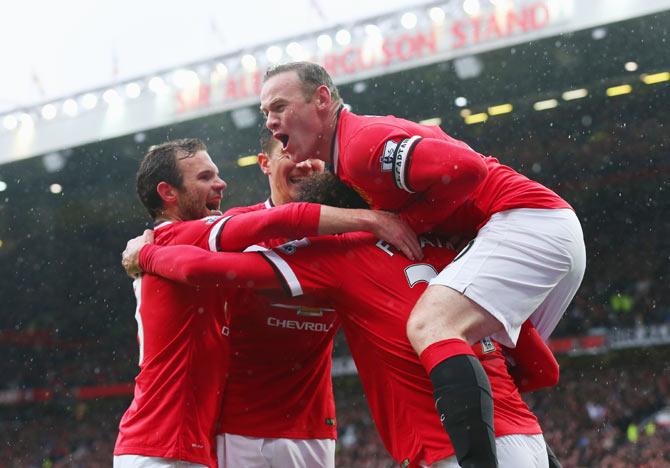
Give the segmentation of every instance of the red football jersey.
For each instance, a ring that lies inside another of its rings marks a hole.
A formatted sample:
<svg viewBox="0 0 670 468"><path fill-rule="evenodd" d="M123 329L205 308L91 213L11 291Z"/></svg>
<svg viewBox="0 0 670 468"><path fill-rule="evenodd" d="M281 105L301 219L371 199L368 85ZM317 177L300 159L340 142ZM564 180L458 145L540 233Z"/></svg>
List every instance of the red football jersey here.
<svg viewBox="0 0 670 468"><path fill-rule="evenodd" d="M232 356L218 432L265 438L292 438L296 439L325 438L335 439L337 435L331 372L333 337L339 325L335 310L326 303L306 304L304 300L299 303L283 298L274 300L270 297L253 291L240 291L228 298L228 309L231 313L231 339ZM269 200L252 206L233 208L226 215L267 209L273 206Z"/></svg>
<svg viewBox="0 0 670 468"><path fill-rule="evenodd" d="M212 466L216 463L213 441L225 382L229 350L227 320L222 292L215 288L196 288L172 282L153 275L144 275L134 283L137 302L138 337L140 348L140 372L135 380L134 399L121 420L114 455L131 454L170 458ZM196 222L166 222L155 226L155 241L156 245L191 244L208 249L210 235L219 225L218 218L207 218Z"/></svg>
<svg viewBox="0 0 670 468"><path fill-rule="evenodd" d="M455 251L448 249L431 247L430 241L424 241L425 261L414 264L381 240L374 245L369 236L354 234L313 240L311 245L294 250L277 249L276 254L286 261L276 263L276 270L285 275L287 283L295 278L305 294L332 295L354 360L357 366L371 412L383 442L396 461L418 462L422 459L429 464L453 455L454 451L435 411L431 382L406 336L406 322L413 307L431 279L455 257ZM523 401L509 373L499 344L490 340L484 340L473 348L490 378L494 401L494 422L496 435L542 433L537 420ZM277 256L267 256L270 261Z"/></svg>
<svg viewBox="0 0 670 468"><path fill-rule="evenodd" d="M360 116L343 109L338 119L337 138L331 158L335 172L341 180L356 189L374 208L404 212L413 227L422 232L430 230L447 234L474 235L494 213L515 208L570 208L570 205L549 189L502 164L495 158L482 156L463 142L450 137L437 126L426 126L391 116ZM478 175L484 176L482 182L465 180Z"/></svg>
<svg viewBox="0 0 670 468"><path fill-rule="evenodd" d="M175 283L153 275L144 275L134 283L137 302L138 337L140 348L140 372L135 380L134 399L120 422L119 433L114 451L115 455L131 454L169 458L216 466L214 439L228 367L229 345L229 322L224 297L217 288L195 288ZM306 235L317 233L320 207L312 204L292 204L263 213L252 213L236 216L215 216L188 222L165 222L155 226L155 244L160 245L188 244L213 251L222 250L238 250L265 238Z"/></svg>
<svg viewBox="0 0 670 468"><path fill-rule="evenodd" d="M253 292L239 292L228 303L231 314L231 361L229 378L224 395L219 432L262 438L323 439L336 439L337 435L331 373L333 337L339 325L335 310L323 301L324 307L315 302L307 306L304 300L299 303L283 298L275 300Z"/></svg>
<svg viewBox="0 0 670 468"><path fill-rule="evenodd" d="M212 284L224 271L230 280L229 285L244 285L253 280L258 288L278 288L282 286L294 297L310 295L334 300L353 357L360 375L371 412L386 448L399 463L424 461L429 464L453 455L454 451L435 411L430 380L406 336L406 322L415 303L432 277L455 257L454 250L439 248L440 240L424 240L425 262L413 263L382 241L375 242L369 235L359 233L291 242L275 250L259 252L272 265L271 269L258 254L211 255L194 249L174 249L168 252L152 246L146 247L141 251L141 263L144 268L179 281L191 281L197 284ZM494 420L496 435L541 433L537 419L523 402L508 371L499 344L484 339L480 344L473 347L490 378L494 400Z"/></svg>

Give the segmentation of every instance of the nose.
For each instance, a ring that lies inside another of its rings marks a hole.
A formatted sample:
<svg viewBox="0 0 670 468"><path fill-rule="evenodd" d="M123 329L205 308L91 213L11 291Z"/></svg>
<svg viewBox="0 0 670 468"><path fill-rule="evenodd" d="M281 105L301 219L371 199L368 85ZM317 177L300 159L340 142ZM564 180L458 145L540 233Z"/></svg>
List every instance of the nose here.
<svg viewBox="0 0 670 468"><path fill-rule="evenodd" d="M277 115L273 112L269 112L267 115L266 120L266 126L269 130L274 132L278 127L279 125L279 120Z"/></svg>
<svg viewBox="0 0 670 468"><path fill-rule="evenodd" d="M227 188L227 184L224 180L219 177L217 177L213 185L215 190L223 192Z"/></svg>

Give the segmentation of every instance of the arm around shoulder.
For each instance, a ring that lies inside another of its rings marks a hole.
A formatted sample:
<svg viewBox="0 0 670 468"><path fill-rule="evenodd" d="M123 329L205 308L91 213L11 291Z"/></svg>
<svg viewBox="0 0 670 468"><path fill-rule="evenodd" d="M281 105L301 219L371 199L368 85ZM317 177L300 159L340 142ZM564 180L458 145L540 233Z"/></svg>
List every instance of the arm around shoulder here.
<svg viewBox="0 0 670 468"><path fill-rule="evenodd" d="M158 246L150 244L144 246L140 252L140 266L144 272L163 277L170 280L195 286L216 286L226 288L255 288L272 289L281 287L281 282L270 265L258 253L214 253L192 246L185 245L165 246Z"/></svg>

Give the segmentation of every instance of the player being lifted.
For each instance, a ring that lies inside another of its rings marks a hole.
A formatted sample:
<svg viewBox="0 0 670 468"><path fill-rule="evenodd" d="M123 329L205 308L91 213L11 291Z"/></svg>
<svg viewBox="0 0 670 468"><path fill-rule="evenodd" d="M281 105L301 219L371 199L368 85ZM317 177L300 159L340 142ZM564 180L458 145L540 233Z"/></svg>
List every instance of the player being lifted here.
<svg viewBox="0 0 670 468"><path fill-rule="evenodd" d="M496 467L491 389L483 368L469 346L490 335L505 345L514 346L522 324L529 317L545 340L550 335L581 283L585 267L585 248L580 224L571 207L554 192L499 163L495 158L482 156L464 143L449 136L436 126L425 126L394 117L359 116L344 109L338 91L327 72L319 64L296 62L275 67L266 72L260 98L267 126L295 161L318 157L327 163L341 180L355 189L373 208L400 212L417 232L432 231L475 238L458 259L434 278L410 315L407 325L407 334L431 379L438 413L454 445L459 462L465 467Z"/></svg>

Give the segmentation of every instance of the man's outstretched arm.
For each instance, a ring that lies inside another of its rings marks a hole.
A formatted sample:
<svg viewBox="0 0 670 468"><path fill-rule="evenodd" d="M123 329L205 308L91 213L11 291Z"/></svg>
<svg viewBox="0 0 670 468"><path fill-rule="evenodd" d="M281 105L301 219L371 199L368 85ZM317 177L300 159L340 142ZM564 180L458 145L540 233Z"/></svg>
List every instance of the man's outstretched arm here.
<svg viewBox="0 0 670 468"><path fill-rule="evenodd" d="M222 219L218 227L216 251L239 251L255 243L277 238L295 239L304 237L360 231L367 231L397 247L403 254L412 260L421 259L422 253L416 235L409 226L395 215L386 212L357 209L346 209L308 203L291 203L274 208L245 213Z"/></svg>
<svg viewBox="0 0 670 468"><path fill-rule="evenodd" d="M269 263L259 253L212 253L194 246L183 245L169 246L158 246L154 244L145 244L140 248L139 261L140 267L144 272L163 277L170 280L197 286L216 286L228 288L243 288L282 289L282 283Z"/></svg>

